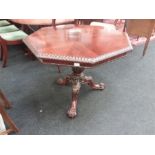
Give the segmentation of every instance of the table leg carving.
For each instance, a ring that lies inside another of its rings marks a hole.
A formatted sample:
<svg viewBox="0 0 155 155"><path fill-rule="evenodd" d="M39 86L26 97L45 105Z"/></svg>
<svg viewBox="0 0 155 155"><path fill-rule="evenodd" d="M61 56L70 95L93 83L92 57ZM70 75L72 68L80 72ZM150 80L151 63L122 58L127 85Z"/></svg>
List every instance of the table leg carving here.
<svg viewBox="0 0 155 155"><path fill-rule="evenodd" d="M103 90L105 88L104 83L98 83L100 84L95 83L92 77L90 76L85 76L84 79L84 83L85 83L93 89L96 90Z"/></svg>
<svg viewBox="0 0 155 155"><path fill-rule="evenodd" d="M57 81L58 84L62 85L66 85L70 83L72 84L72 100L70 106L70 107L67 113L68 117L72 118L76 117L77 113L77 104L79 92L80 92L81 84L86 84L92 88L92 89L97 90L103 90L104 88L104 83L100 83L98 84L94 82L93 78L89 76L85 76L83 72L84 70L84 68L77 67L73 67L72 70L73 71L72 74L68 75L67 77L63 79L64 78L59 78Z"/></svg>
<svg viewBox="0 0 155 155"><path fill-rule="evenodd" d="M64 78L65 79L61 78L57 79L57 84L62 85L68 85L70 82L70 77L68 76Z"/></svg>
<svg viewBox="0 0 155 155"><path fill-rule="evenodd" d="M76 80L72 82L72 101L69 109L67 113L68 117L73 118L77 115L77 103L78 97L80 90L81 85L79 80Z"/></svg>

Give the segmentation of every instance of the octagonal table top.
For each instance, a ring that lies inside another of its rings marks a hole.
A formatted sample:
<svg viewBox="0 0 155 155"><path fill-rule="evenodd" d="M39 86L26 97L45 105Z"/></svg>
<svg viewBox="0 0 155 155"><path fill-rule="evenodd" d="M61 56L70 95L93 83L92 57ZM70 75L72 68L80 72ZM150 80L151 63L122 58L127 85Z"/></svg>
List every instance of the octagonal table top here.
<svg viewBox="0 0 155 155"><path fill-rule="evenodd" d="M47 63L63 65L69 65L74 66L75 63L81 66L86 67L91 67L104 62L118 57L123 55L132 50L132 46L128 37L127 33L118 31L107 31L103 27L97 26L80 25L69 28L59 29L55 29L52 27L48 27L42 28L27 37L23 41L30 49L37 58L43 63Z"/></svg>

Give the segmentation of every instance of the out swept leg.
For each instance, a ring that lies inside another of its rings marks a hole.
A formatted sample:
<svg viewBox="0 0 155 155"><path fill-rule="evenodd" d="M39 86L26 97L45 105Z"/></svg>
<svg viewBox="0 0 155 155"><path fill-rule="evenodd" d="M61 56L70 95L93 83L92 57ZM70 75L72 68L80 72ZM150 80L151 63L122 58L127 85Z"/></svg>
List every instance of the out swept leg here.
<svg viewBox="0 0 155 155"><path fill-rule="evenodd" d="M70 83L72 84L72 99L69 109L67 113L68 117L73 118L77 116L77 110L78 96L80 91L81 85L82 84L87 84L89 86L94 90L102 90L106 87L104 87L104 83L100 83L98 84L94 82L93 78L89 76L85 76L83 72L84 70L84 68L77 67L73 67L72 70L73 71L72 74L68 75L67 77L63 79L64 78L59 78L57 81L58 84L62 85L66 85Z"/></svg>
<svg viewBox="0 0 155 155"><path fill-rule="evenodd" d="M98 83L98 84L94 82L93 78L90 76L84 76L84 83L85 83L91 87L92 89L97 90L103 90L105 88L104 83Z"/></svg>
<svg viewBox="0 0 155 155"><path fill-rule="evenodd" d="M10 132L18 132L19 130L16 126L15 124L9 116L5 111L3 107L0 105L0 113L2 116L5 122L8 126L9 127L6 131L0 132L0 135L12 133Z"/></svg>
<svg viewBox="0 0 155 155"><path fill-rule="evenodd" d="M4 122L8 125L8 129L6 131L0 132L0 135L7 134L11 132L18 132L19 130L14 123L7 113L5 112L4 108L11 108L11 105L1 90L0 91L0 115L1 113L3 120L4 118Z"/></svg>
<svg viewBox="0 0 155 155"><path fill-rule="evenodd" d="M9 109L10 107L11 109L11 104L10 103L5 96L1 90L0 91L0 99L2 100L4 107Z"/></svg>
<svg viewBox="0 0 155 155"><path fill-rule="evenodd" d="M58 73L61 73L60 67L61 66L57 65Z"/></svg>
<svg viewBox="0 0 155 155"><path fill-rule="evenodd" d="M4 45L3 47L2 45L3 57L3 63L2 67L6 67L8 59L8 50L6 45Z"/></svg>
<svg viewBox="0 0 155 155"><path fill-rule="evenodd" d="M77 81L73 81L72 85L73 83L72 88L72 100L70 106L70 107L67 113L68 117L72 118L76 117L77 113L77 105L78 97L80 90L81 85L78 79Z"/></svg>
<svg viewBox="0 0 155 155"><path fill-rule="evenodd" d="M70 77L68 76L64 78L58 78L57 80L57 84L62 85L68 85L70 82Z"/></svg>

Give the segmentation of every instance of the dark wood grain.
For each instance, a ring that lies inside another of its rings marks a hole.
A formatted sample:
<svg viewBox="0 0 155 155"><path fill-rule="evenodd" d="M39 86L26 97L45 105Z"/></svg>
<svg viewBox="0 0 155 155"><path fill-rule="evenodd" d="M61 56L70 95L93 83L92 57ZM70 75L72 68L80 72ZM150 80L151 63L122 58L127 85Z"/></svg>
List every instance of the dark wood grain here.
<svg viewBox="0 0 155 155"><path fill-rule="evenodd" d="M44 63L53 63L62 65L66 64L72 65L76 62L81 63L79 64L86 67L90 66L93 66L103 62L107 59L111 59L123 54L131 50L132 48L128 36L125 32L113 31L109 32L104 29L103 27L95 26L84 26L79 25L81 26L73 26L72 28L56 29L49 27L43 28L37 31L26 38L25 37L24 41L26 44L36 56L37 57Z"/></svg>

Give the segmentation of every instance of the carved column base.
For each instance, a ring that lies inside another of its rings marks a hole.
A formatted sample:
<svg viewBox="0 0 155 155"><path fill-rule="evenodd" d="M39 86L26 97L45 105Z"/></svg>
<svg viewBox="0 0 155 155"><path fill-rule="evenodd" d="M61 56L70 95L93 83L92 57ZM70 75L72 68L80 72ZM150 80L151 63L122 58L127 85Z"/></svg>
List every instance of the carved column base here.
<svg viewBox="0 0 155 155"><path fill-rule="evenodd" d="M80 91L81 85L82 84L87 84L91 89L96 90L103 90L105 88L104 83L98 83L100 84L95 83L92 77L90 76L85 76L83 72L84 70L84 68L77 67L73 67L72 69L73 73L69 75L65 78L63 79L64 78L59 78L57 81L58 84L61 85L67 85L71 83L72 85L72 100L70 106L70 107L67 113L68 117L72 118L76 117L77 113L77 105L78 95Z"/></svg>

